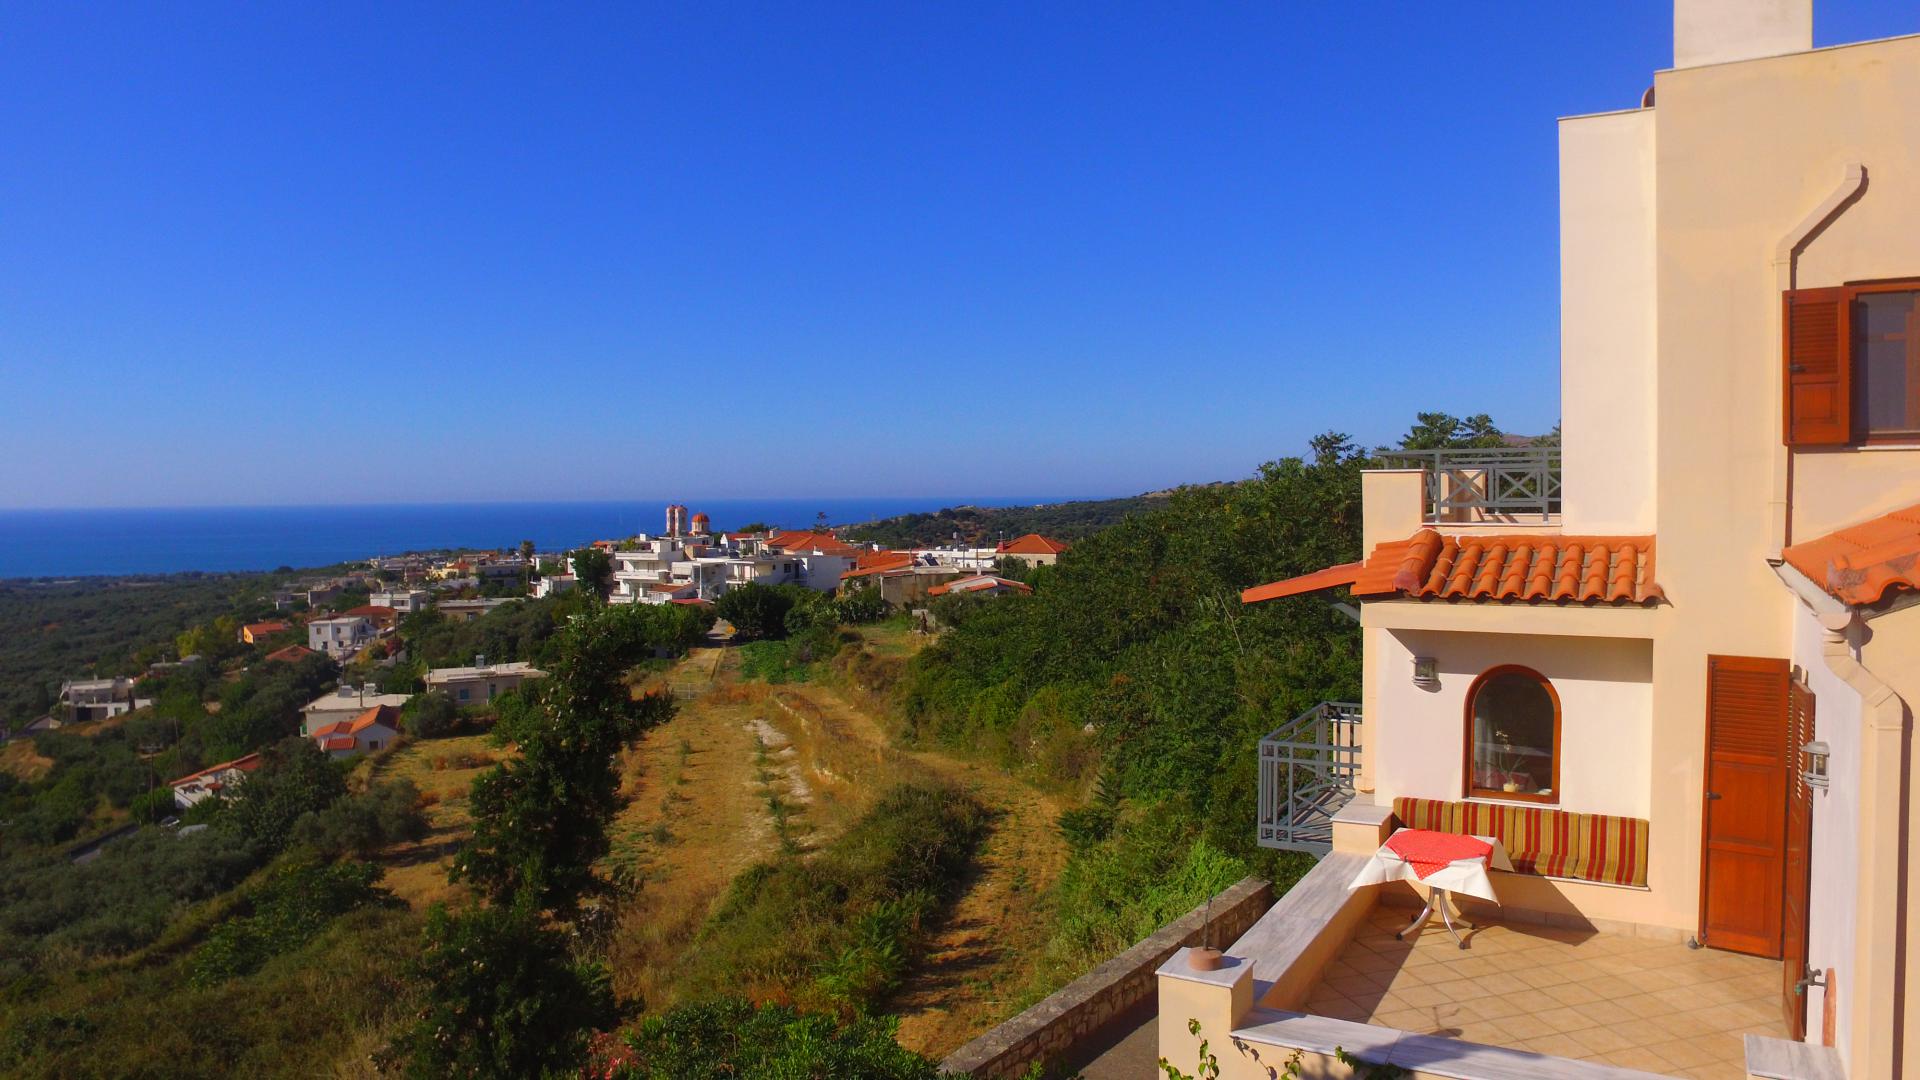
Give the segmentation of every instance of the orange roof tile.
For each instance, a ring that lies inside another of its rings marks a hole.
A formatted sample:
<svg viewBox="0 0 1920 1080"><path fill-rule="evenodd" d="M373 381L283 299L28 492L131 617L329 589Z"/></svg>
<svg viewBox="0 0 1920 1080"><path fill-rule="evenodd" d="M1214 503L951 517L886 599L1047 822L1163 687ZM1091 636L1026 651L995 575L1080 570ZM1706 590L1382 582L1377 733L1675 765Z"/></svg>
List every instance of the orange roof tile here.
<svg viewBox="0 0 1920 1080"><path fill-rule="evenodd" d="M841 540L829 532L788 530L776 533L766 541L766 546L795 553L818 551L824 554L857 556L862 549Z"/></svg>
<svg viewBox="0 0 1920 1080"><path fill-rule="evenodd" d="M400 711L397 707L389 705L380 705L368 709L356 717L347 728L348 733L357 733L377 724L398 730L400 726Z"/></svg>
<svg viewBox="0 0 1920 1080"><path fill-rule="evenodd" d="M928 595L944 595L950 592L970 592L995 588L1007 588L1023 593L1032 593L1032 588L1024 583L992 575L976 575L935 585L928 590Z"/></svg>
<svg viewBox="0 0 1920 1080"><path fill-rule="evenodd" d="M857 558L855 567L841 574L841 580L886 573L911 567L915 561L911 553L886 551L887 552L864 552Z"/></svg>
<svg viewBox="0 0 1920 1080"><path fill-rule="evenodd" d="M169 781L169 786L177 786L211 774L231 769L237 769L244 772L251 772L261 765L261 756L257 751L232 760L218 764L188 775Z"/></svg>
<svg viewBox="0 0 1920 1080"><path fill-rule="evenodd" d="M1787 547L1783 553L1787 562L1841 601L1851 605L1875 604L1895 589L1920 589L1920 504Z"/></svg>
<svg viewBox="0 0 1920 1080"><path fill-rule="evenodd" d="M1411 598L1595 603L1645 603L1665 598L1654 578L1655 544L1652 536L1611 537L1489 533L1454 536L1424 528L1405 540L1379 543L1363 564L1341 566L1247 590L1241 596L1247 603L1347 584L1356 597L1406 596Z"/></svg>
<svg viewBox="0 0 1920 1080"><path fill-rule="evenodd" d="M267 654L261 662L294 662L314 654L314 650L300 644L292 644Z"/></svg>
<svg viewBox="0 0 1920 1080"><path fill-rule="evenodd" d="M1356 561L1273 583L1244 590L1241 595L1243 603L1251 603L1310 592L1355 583L1364 563Z"/></svg>
<svg viewBox="0 0 1920 1080"><path fill-rule="evenodd" d="M997 545L996 552L1006 554L1056 555L1068 550L1068 544L1050 539L1035 533L1030 533L1010 541L1003 541Z"/></svg>
<svg viewBox="0 0 1920 1080"><path fill-rule="evenodd" d="M290 624L284 621L271 621L248 624L243 627L243 631L250 636L259 637L291 630Z"/></svg>

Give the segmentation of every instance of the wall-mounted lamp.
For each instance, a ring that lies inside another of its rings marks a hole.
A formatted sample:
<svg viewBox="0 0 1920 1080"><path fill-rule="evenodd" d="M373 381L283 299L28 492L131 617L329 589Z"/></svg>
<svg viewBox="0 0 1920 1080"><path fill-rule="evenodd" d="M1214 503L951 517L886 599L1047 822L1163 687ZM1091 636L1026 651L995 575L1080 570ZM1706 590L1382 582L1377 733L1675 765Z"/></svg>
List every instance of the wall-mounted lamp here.
<svg viewBox="0 0 1920 1080"><path fill-rule="evenodd" d="M1416 656L1413 660L1413 684L1426 689L1438 688L1439 682L1437 659L1429 656Z"/></svg>
<svg viewBox="0 0 1920 1080"><path fill-rule="evenodd" d="M1829 763L1830 753L1828 745L1821 740L1808 743L1801 747L1801 777L1810 788L1828 789L1829 785Z"/></svg>

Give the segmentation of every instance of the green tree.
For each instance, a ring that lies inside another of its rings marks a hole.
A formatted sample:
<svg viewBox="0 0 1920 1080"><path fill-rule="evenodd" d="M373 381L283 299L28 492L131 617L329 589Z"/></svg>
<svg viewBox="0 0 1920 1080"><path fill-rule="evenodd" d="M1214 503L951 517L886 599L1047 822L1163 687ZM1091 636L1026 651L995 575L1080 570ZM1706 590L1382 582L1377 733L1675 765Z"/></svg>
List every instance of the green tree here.
<svg viewBox="0 0 1920 1080"><path fill-rule="evenodd" d="M324 810L345 794L345 782L340 768L309 739L294 735L262 750L262 762L238 787L226 816L242 837L265 850L278 851L286 846L295 822L309 812Z"/></svg>
<svg viewBox="0 0 1920 1080"><path fill-rule="evenodd" d="M459 707L445 691L430 691L413 696L402 708L402 721L410 735L423 739L439 738L452 733L460 723Z"/></svg>
<svg viewBox="0 0 1920 1080"><path fill-rule="evenodd" d="M651 624L647 613L616 605L572 621L562 632L558 656L537 694L538 724L515 724L520 756L477 777L472 792L473 835L454 861L452 878L473 883L497 905L525 892L542 908L570 914L582 896L598 889L591 865L608 850L606 827L619 807L616 754L642 731L671 717L674 708L670 696L655 693L634 701L623 678L629 668L652 653L656 634L672 624Z"/></svg>
<svg viewBox="0 0 1920 1080"><path fill-rule="evenodd" d="M796 592L786 587L772 587L752 582L726 590L716 601L714 607L716 615L733 626L737 637L743 640L777 639L787 635L786 618L798 598Z"/></svg>
<svg viewBox="0 0 1920 1080"><path fill-rule="evenodd" d="M1477 414L1462 419L1443 412L1418 413L1415 423L1401 439L1400 450L1421 450L1477 448L1497 448L1505 445L1505 436L1487 414Z"/></svg>
<svg viewBox="0 0 1920 1080"><path fill-rule="evenodd" d="M428 822L420 807L420 793L411 781L403 778L374 785L365 792L340 798L321 810L310 811L295 821L290 834L291 840L330 857L350 854L366 858L393 844L420 839L428 833Z"/></svg>
<svg viewBox="0 0 1920 1080"><path fill-rule="evenodd" d="M610 589L612 573L611 557L599 548L587 547L574 552L571 557L572 566L581 590L604 600Z"/></svg>
<svg viewBox="0 0 1920 1080"><path fill-rule="evenodd" d="M425 1010L414 1026L395 1041L394 1050L408 1077L429 1080L453 1076L514 1078L562 1074L572 1070L584 1055L589 1030L612 1025L617 1017L609 976L602 966L575 961L564 933L546 924L536 903L528 896L506 904L470 908L455 914L439 903L429 910L424 954L414 968L417 979L431 990Z"/></svg>

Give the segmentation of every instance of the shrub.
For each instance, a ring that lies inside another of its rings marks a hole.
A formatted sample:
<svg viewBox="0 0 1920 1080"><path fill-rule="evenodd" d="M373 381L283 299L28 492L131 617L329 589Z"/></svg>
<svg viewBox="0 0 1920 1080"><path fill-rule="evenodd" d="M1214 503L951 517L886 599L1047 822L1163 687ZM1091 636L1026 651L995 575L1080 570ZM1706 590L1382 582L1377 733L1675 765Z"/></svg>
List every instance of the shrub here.
<svg viewBox="0 0 1920 1080"><path fill-rule="evenodd" d="M351 862L328 865L294 863L281 867L262 885L249 891L243 900L246 913L216 925L192 958L191 986L207 986L257 970L270 958L297 949L322 932L332 918L388 896L374 885L382 873L378 867L364 863Z"/></svg>
<svg viewBox="0 0 1920 1080"><path fill-rule="evenodd" d="M584 1054L588 1029L607 1027L617 1018L609 978L603 967L573 961L565 934L543 925L541 913L524 900L515 904L472 908L455 915L436 904L428 916L426 951L415 966L415 977L433 989L433 997L417 1023L394 1042L392 1055L410 1077L434 1080L448 1076L536 1076L573 1068Z"/></svg>
<svg viewBox="0 0 1920 1080"><path fill-rule="evenodd" d="M442 691L432 691L415 695L402 708L402 719L407 732L417 738L425 739L442 737L454 731L460 724L460 711L449 694Z"/></svg>
<svg viewBox="0 0 1920 1080"><path fill-rule="evenodd" d="M969 864L984 829L985 811L971 796L942 784L902 784L889 790L841 836L808 858L791 855L752 867L737 878L720 907L705 926L683 984L692 994L795 989L802 1002L852 1013L874 1009L890 995L921 944L925 922L935 915Z"/></svg>
<svg viewBox="0 0 1920 1080"><path fill-rule="evenodd" d="M895 1018L856 1017L843 1023L830 1016L804 1013L786 1005L754 1005L736 996L681 1006L645 1020L638 1029L605 1050L594 1073L632 1080L680 1080L687 1077L830 1077L851 1080L935 1080L940 1075L937 1063L903 1048L894 1040Z"/></svg>
<svg viewBox="0 0 1920 1080"><path fill-rule="evenodd" d="M411 781L403 778L375 785L365 793L341 798L322 810L308 812L295 822L291 834L292 840L329 856L348 854L367 857L392 844L419 839L427 834L428 825L421 807L420 793Z"/></svg>
<svg viewBox="0 0 1920 1080"><path fill-rule="evenodd" d="M749 583L728 590L719 597L714 606L715 615L733 625L737 637L744 641L784 638L787 633L786 618L801 593L809 590L795 590L790 587L773 587Z"/></svg>

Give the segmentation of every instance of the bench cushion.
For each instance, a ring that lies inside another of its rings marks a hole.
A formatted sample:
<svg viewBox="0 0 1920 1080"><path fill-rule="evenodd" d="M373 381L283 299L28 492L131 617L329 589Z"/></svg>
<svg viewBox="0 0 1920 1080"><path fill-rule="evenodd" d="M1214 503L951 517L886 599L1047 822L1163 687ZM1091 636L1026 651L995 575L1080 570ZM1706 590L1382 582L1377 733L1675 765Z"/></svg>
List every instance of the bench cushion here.
<svg viewBox="0 0 1920 1080"><path fill-rule="evenodd" d="M1622 885L1645 886L1649 823L1642 819L1570 812L1549 808L1400 797L1394 800L1394 813L1406 827L1498 837L1518 872Z"/></svg>

